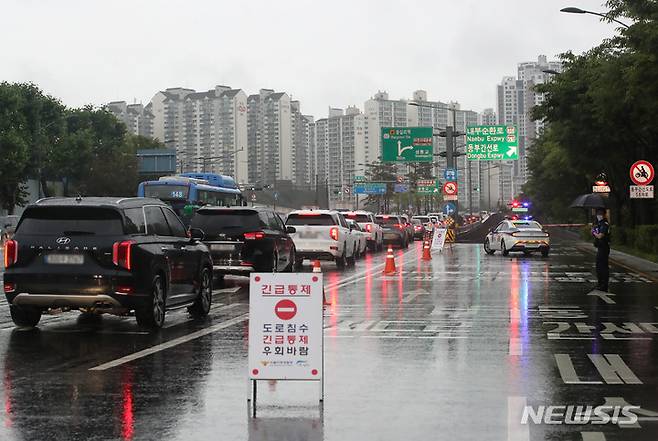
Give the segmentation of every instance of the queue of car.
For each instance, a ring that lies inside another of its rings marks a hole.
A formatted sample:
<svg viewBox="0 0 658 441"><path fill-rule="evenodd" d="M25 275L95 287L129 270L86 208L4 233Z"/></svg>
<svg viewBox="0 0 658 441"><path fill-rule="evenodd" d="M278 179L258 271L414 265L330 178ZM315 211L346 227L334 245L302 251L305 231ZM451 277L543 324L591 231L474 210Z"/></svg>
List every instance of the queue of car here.
<svg viewBox="0 0 658 441"><path fill-rule="evenodd" d="M15 226L12 238L6 241L4 249L4 291L10 307L10 315L17 326L35 327L44 312L79 310L86 314L134 315L139 325L149 328L163 327L167 310L186 307L194 318L204 318L209 312L212 300L213 285L228 275L248 276L250 272L282 272L299 270L305 261L330 260L340 269L351 266L368 252L381 251L386 243L406 248L414 239L423 238L431 219L390 214L376 215L368 211L294 210L284 218L269 207L201 207L194 213L187 227L169 205L158 199L144 198L79 197L75 198L45 198L27 207Z"/></svg>

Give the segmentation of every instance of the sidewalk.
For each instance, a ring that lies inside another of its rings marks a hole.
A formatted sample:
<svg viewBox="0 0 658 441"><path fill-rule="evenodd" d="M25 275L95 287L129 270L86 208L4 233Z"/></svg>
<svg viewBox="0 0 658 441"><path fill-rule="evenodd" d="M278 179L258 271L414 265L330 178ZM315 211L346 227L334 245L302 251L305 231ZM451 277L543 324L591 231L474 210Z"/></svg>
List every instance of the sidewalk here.
<svg viewBox="0 0 658 441"><path fill-rule="evenodd" d="M645 259L628 254L611 248L610 257L611 262L618 265L642 274L644 276L658 283L658 264ZM580 238L579 234L571 231L563 230L558 230L556 236L563 236L573 242L576 247L591 254L596 254L596 248L592 243L584 241Z"/></svg>

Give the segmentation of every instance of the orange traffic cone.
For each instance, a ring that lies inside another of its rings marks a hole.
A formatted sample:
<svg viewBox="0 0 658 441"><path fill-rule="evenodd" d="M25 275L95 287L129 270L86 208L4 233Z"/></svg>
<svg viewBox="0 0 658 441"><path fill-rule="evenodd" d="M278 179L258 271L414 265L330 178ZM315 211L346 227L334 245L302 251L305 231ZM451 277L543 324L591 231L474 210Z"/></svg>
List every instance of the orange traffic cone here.
<svg viewBox="0 0 658 441"><path fill-rule="evenodd" d="M389 246L387 252L385 267L383 273L386 275L391 275L396 273L396 269L394 257L393 252L393 250L391 246Z"/></svg>
<svg viewBox="0 0 658 441"><path fill-rule="evenodd" d="M425 240L423 246L423 251L422 260L427 261L432 260L430 249L430 245L429 241Z"/></svg>
<svg viewBox="0 0 658 441"><path fill-rule="evenodd" d="M321 265L319 260L315 260L313 263L313 268L312 272L315 273L320 273L322 272ZM323 306L327 306L332 304L326 300L326 297L324 287L323 288Z"/></svg>

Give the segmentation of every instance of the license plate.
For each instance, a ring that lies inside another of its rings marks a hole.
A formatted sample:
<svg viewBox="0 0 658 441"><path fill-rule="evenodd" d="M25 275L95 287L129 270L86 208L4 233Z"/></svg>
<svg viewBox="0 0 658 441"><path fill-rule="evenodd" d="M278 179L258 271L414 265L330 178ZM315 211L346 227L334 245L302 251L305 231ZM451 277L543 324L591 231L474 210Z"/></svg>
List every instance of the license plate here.
<svg viewBox="0 0 658 441"><path fill-rule="evenodd" d="M316 232L305 232L303 231L298 234L300 238L309 239L314 239L318 237L320 235Z"/></svg>
<svg viewBox="0 0 658 441"><path fill-rule="evenodd" d="M47 264L66 265L82 265L84 262L84 256L80 254L50 254L45 256L45 261Z"/></svg>
<svg viewBox="0 0 658 441"><path fill-rule="evenodd" d="M211 250L218 251L231 251L235 249L235 246L231 244L212 244L211 246Z"/></svg>

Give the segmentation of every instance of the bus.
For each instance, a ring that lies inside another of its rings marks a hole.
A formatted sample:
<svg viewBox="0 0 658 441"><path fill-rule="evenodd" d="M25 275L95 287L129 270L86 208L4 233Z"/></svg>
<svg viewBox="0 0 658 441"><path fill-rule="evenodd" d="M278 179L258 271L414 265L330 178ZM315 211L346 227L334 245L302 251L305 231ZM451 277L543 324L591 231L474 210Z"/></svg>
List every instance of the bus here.
<svg viewBox="0 0 658 441"><path fill-rule="evenodd" d="M146 181L139 184L138 191L138 197L150 197L159 199L171 206L187 226L195 209L201 206L241 206L245 204L242 194L232 177L208 173L184 173L179 175L162 177L155 181Z"/></svg>

